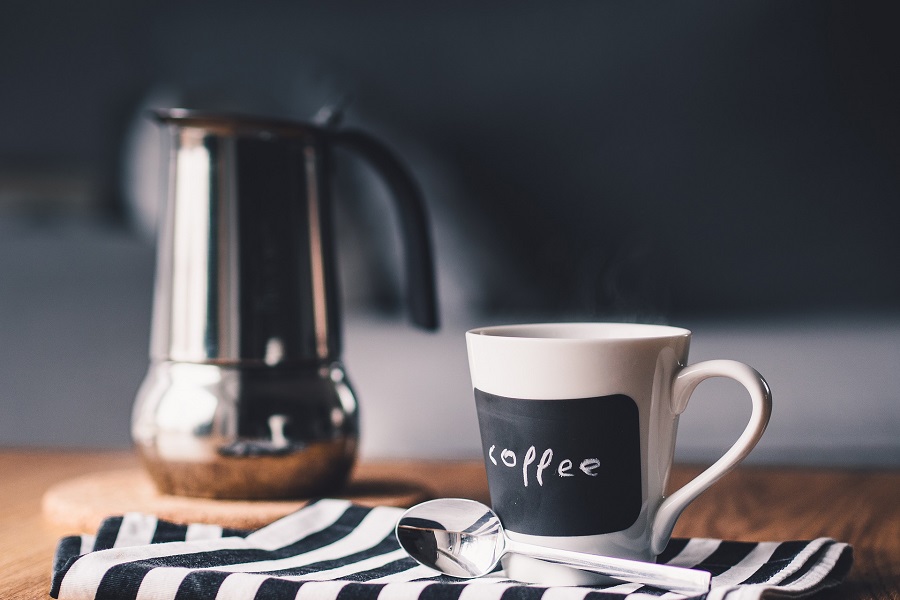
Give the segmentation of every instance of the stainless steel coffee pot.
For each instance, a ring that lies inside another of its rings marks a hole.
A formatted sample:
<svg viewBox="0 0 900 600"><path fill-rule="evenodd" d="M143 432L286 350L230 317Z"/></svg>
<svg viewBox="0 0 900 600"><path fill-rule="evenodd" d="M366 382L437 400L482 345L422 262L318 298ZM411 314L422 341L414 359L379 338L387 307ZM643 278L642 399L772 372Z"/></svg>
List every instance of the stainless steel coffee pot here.
<svg viewBox="0 0 900 600"><path fill-rule="evenodd" d="M149 369L135 400L131 432L140 458L163 493L219 498L266 499L314 496L336 491L346 480L356 458L359 432L358 403L341 362L341 326L330 196L331 148L344 145L368 160L385 179L397 204L404 243L408 302L414 323L431 330L437 326L433 265L426 213L417 187L402 164L380 142L361 132L298 123L172 109L155 113L170 136L169 180L164 217L159 236Z"/></svg>

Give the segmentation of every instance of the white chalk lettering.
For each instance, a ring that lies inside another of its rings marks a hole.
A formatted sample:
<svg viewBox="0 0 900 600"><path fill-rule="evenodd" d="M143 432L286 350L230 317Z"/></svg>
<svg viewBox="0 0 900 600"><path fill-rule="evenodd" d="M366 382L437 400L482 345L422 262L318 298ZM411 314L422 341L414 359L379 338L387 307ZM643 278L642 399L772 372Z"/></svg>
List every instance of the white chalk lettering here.
<svg viewBox="0 0 900 600"><path fill-rule="evenodd" d="M600 461L596 458L589 458L582 461L579 466L580 470L587 475L592 476L597 476L597 473L593 472L593 471L600 466Z"/></svg>
<svg viewBox="0 0 900 600"><path fill-rule="evenodd" d="M522 463L523 479L524 486L527 487L528 485L528 471L527 473L528 466L534 462L536 455L536 450L534 446L531 446L527 451Z"/></svg>
<svg viewBox="0 0 900 600"><path fill-rule="evenodd" d="M528 447L521 459L521 466L522 482L525 487L529 487L529 468L534 465L534 478L540 487L545 486L544 471L553 468L555 452L552 448L545 448L538 459L539 450L533 445ZM575 470L575 464L578 464L578 471L589 477L596 477L602 473L601 468L602 464L599 458L591 457L583 459L577 463L568 458L560 458L555 471L559 478L569 478L574 477L579 474ZM516 467L519 462L519 456L514 449L505 448L500 452L499 461L508 468ZM491 445L488 450L487 455L491 464L499 466L498 461L495 457L496 445Z"/></svg>
<svg viewBox="0 0 900 600"><path fill-rule="evenodd" d="M542 472L549 466L552 460L553 454L552 449L548 448L543 453L537 468L536 477L539 485L543 486Z"/></svg>

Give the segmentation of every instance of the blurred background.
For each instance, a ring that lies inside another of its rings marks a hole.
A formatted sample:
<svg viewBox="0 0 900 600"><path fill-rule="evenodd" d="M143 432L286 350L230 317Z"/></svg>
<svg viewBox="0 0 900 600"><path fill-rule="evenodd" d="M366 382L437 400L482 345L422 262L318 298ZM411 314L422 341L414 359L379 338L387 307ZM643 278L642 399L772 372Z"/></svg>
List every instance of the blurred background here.
<svg viewBox="0 0 900 600"><path fill-rule="evenodd" d="M405 320L395 218L381 180L350 156L338 155L335 188L345 312L345 358L362 403L363 457L461 458L481 455L462 334L473 326L515 321L604 320L672 323L695 331L691 360L731 358L748 362L767 376L776 397L772 423L750 461L781 464L900 465L900 207L900 40L895 32L900 10L894 3L797 1L567 2L218 2L6 0L0 26L0 446L128 447L132 400L146 369L161 170L159 130L146 118L147 108L185 106L308 120L324 105L344 106L344 123L374 133L401 156L424 190L433 225L443 323L437 334L414 331ZM682 419L678 455L682 461L711 462L738 436L750 407L736 383L703 383Z"/></svg>

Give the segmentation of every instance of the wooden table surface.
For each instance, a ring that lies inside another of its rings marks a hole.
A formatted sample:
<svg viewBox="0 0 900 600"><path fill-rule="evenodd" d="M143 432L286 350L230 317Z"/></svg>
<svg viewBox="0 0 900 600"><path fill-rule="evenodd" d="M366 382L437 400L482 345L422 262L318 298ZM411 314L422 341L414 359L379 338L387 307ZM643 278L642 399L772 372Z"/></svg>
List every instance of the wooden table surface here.
<svg viewBox="0 0 900 600"><path fill-rule="evenodd" d="M889 599L900 600L900 471L860 471L813 469L784 469L743 467L731 473L687 508L676 526L675 535L758 541L811 539L826 536L854 545L855 564L845 584L820 594L818 598ZM0 594L0 598L33 599L48 597L51 560L58 537L76 532L58 530L47 523L41 513L41 498L45 490L56 482L86 473L133 467L138 463L129 452L71 452L23 450L0 450ZM362 464L359 468L369 474L421 479L438 497L459 496L488 501L484 467L478 462L400 462ZM680 466L674 470L672 487L681 486L700 469Z"/></svg>

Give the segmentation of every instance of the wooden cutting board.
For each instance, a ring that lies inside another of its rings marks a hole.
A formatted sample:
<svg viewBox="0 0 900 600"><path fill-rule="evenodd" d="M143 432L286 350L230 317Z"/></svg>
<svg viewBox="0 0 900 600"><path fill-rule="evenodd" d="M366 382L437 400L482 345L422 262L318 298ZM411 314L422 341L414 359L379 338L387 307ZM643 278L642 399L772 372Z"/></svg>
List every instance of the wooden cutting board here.
<svg viewBox="0 0 900 600"><path fill-rule="evenodd" d="M54 484L44 495L42 505L45 519L52 524L73 532L94 533L104 518L129 512L138 512L156 515L160 519L178 523L209 523L236 529L256 529L299 509L307 503L307 499L267 501L222 500L176 496L159 493L152 481L141 467L93 473ZM356 473L344 490L333 497L345 498L362 505L407 507L433 497L432 493L418 481L396 478L387 479L363 473Z"/></svg>

